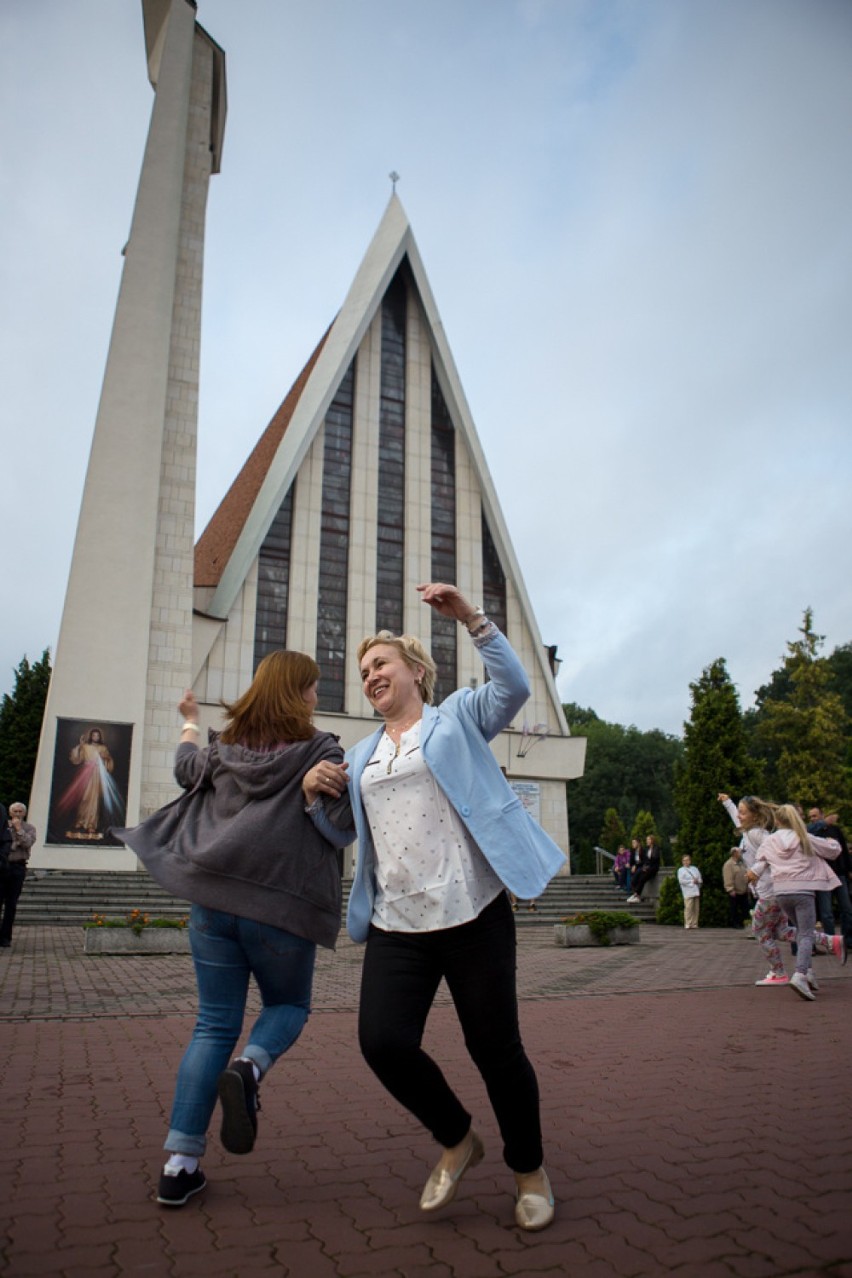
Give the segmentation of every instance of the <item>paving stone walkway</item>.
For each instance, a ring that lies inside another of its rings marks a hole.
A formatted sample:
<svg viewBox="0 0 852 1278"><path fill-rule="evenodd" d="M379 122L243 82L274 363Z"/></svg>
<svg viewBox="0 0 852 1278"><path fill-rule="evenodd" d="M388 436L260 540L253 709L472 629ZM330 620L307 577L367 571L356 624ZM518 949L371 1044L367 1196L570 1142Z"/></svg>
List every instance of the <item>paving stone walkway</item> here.
<svg viewBox="0 0 852 1278"><path fill-rule="evenodd" d="M264 1085L260 1136L253 1156L238 1159L223 1152L214 1127L204 1164L209 1188L178 1212L153 1204L176 1066L191 1030L196 995L189 957L84 957L78 929L19 927L10 950L0 951L0 1083L5 1119L0 1147L0 1274L7 1276L204 1278L391 1278L490 1278L574 1273L591 1278L709 1278L852 1277L852 1122L848 1081L852 1062L852 968L819 958L819 999L805 1004L792 990L755 988L766 968L756 944L741 933L644 927L641 945L607 950L558 950L547 928L525 929L518 940L523 1032L541 1084L547 1163L559 1203L556 1223L542 1234L525 1235L512 1224L512 1178L501 1161L499 1137L479 1077L467 1058L454 1015L443 992L430 1019L426 1040L473 1113L486 1144L486 1159L466 1177L455 1202L437 1219L420 1219L416 1200L436 1153L427 1135L387 1097L359 1058L354 1033L361 950L347 942L318 960L314 1013L301 1039Z"/></svg>

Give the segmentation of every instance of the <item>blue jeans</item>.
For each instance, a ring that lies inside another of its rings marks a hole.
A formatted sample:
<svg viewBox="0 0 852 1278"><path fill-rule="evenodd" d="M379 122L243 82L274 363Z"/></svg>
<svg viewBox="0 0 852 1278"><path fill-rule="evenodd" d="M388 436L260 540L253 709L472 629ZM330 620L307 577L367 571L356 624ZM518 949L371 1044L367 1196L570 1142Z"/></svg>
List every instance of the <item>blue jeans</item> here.
<svg viewBox="0 0 852 1278"><path fill-rule="evenodd" d="M832 891L820 892L816 893L818 917L826 934L831 935L835 934L835 921L832 901L833 891L837 894L840 918L840 930L849 945L852 940L852 905L850 897L848 880L844 876L840 878L840 885Z"/></svg>
<svg viewBox="0 0 852 1278"><path fill-rule="evenodd" d="M229 1063L242 1028L250 975L255 977L264 1008L253 1026L243 1054L257 1064L262 1075L296 1041L309 1016L316 944L284 930L193 904L190 915L190 940L199 994L199 1012L193 1035L179 1067L168 1135L164 1147L169 1152L200 1156L205 1152L207 1131L217 1098L217 1079Z"/></svg>

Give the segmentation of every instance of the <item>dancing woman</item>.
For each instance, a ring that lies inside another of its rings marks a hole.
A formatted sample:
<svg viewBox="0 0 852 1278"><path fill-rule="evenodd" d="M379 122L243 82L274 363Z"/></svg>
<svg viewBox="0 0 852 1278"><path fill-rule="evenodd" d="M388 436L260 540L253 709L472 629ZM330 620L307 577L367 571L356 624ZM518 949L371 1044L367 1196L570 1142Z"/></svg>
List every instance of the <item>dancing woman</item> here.
<svg viewBox="0 0 852 1278"><path fill-rule="evenodd" d="M483 661L488 678L476 688L463 687L434 707L435 663L418 638L382 631L363 640L357 652L364 694L384 723L350 752L343 768L322 764L305 778L306 797L341 794L347 781L358 835L358 857L348 909L348 929L354 941L366 941L359 1016L359 1041L366 1061L390 1093L423 1123L443 1150L419 1198L422 1211L431 1213L451 1201L465 1172L483 1158L484 1149L471 1118L437 1064L422 1048L423 1029L441 979L446 979L470 1054L483 1078L502 1135L504 1160L515 1175L515 1221L523 1230L541 1230L554 1219L554 1197L544 1168L537 1079L522 1042L518 1023L515 922L505 888L523 900L537 897L564 862L564 855L525 810L504 777L488 743L515 718L531 692L523 667L500 631L452 585L435 583L418 587L424 604L464 625Z"/></svg>
<svg viewBox="0 0 852 1278"><path fill-rule="evenodd" d="M165 1151L170 1155L160 1178L157 1202L178 1208L206 1186L200 1163L218 1094L222 1108L221 1143L231 1154L249 1154L257 1138L258 1082L298 1038L309 1016L316 944L333 948L340 928L341 887L336 848L351 841L355 831L337 832L327 813L322 835L306 811L302 784L306 771L322 759L335 764L344 758L336 737L313 727L319 668L310 656L282 649L263 659L247 692L226 709L226 728L207 748L199 749L198 705L191 691L178 704L184 720L176 755L175 777L186 793L134 829L115 833L139 855L154 879L191 904L189 935L198 988L199 1010L194 1032L179 1067ZM250 976L257 982L263 1006L240 1056L228 1063L242 1029Z"/></svg>

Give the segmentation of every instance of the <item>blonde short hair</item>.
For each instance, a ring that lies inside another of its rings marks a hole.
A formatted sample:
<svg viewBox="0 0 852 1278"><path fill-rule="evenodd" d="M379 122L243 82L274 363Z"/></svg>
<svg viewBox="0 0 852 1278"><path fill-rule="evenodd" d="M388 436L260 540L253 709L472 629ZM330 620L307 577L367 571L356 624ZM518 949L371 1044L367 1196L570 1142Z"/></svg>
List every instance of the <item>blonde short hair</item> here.
<svg viewBox="0 0 852 1278"><path fill-rule="evenodd" d="M383 630L362 639L356 654L359 666L365 654L374 646L382 644L394 647L409 667L415 670L419 667L425 671L419 685L421 696L424 703L432 705L437 676L437 667L430 654L416 636L405 634L398 636L387 630Z"/></svg>

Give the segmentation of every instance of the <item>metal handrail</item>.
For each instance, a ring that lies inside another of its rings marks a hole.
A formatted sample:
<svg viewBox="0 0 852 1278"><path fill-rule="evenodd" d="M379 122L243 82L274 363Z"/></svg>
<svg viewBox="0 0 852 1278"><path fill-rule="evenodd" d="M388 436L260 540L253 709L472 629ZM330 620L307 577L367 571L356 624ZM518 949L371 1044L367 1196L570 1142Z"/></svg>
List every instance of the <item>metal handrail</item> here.
<svg viewBox="0 0 852 1278"><path fill-rule="evenodd" d="M615 861L615 855L610 853L605 849L595 845L593 849L596 855L596 874L601 875L607 874L609 871L604 865L603 858L607 858L611 863Z"/></svg>

